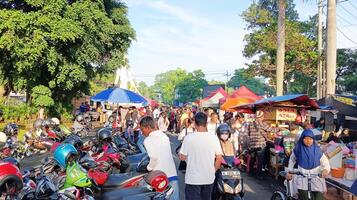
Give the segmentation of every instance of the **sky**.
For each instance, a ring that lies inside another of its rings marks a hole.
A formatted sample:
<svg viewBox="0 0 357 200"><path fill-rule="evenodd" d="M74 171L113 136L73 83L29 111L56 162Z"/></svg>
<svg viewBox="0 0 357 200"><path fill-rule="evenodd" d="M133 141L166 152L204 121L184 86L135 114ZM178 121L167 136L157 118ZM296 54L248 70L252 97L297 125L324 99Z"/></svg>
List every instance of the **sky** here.
<svg viewBox="0 0 357 200"><path fill-rule="evenodd" d="M245 34L247 34L246 25L240 15L244 12L254 0L122 0L128 5L128 17L132 25L136 32L136 39L132 44L129 50L128 55L130 68L134 78L138 82L143 81L150 85L154 83L155 75L173 69L182 68L190 72L197 69L201 69L205 72L207 80L217 80L226 81L225 72L232 74L235 69L243 67L252 60L243 57L242 52L245 44L243 39ZM337 35L337 47L342 48L357 47L357 0L349 0L338 5L337 10L337 25L340 30ZM300 19L305 20L310 16L317 13L317 7L316 0L305 1L301 0L294 0Z"/></svg>

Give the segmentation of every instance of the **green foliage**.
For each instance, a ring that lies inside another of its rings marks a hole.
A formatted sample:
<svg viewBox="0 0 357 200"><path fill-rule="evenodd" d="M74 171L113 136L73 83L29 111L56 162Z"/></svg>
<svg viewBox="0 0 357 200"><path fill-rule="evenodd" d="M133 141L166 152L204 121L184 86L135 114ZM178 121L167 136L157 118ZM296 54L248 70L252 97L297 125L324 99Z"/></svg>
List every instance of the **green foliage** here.
<svg viewBox="0 0 357 200"><path fill-rule="evenodd" d="M162 98L163 102L171 104L173 102L174 98L174 92L175 88L178 84L184 80L187 75L187 72L183 69L177 68L179 69L173 70L172 70L156 75L155 80L155 82L153 86L154 91L162 94Z"/></svg>
<svg viewBox="0 0 357 200"><path fill-rule="evenodd" d="M118 0L83 1L67 0L11 0L0 2L0 78L6 85L6 90L25 91L29 93L35 86L42 85L52 90L52 97L55 101L64 102L81 92L89 94L90 81L98 75L111 73L125 62L124 55L135 36L134 32L126 16L127 10L126 6ZM48 97L42 97L42 102L51 102Z"/></svg>
<svg viewBox="0 0 357 200"><path fill-rule="evenodd" d="M51 91L48 87L41 85L37 86L32 89L31 98L32 96L32 102L35 106L39 108L42 107L49 107L53 105L54 105L54 101L51 96L52 95Z"/></svg>
<svg viewBox="0 0 357 200"><path fill-rule="evenodd" d="M203 87L207 85L208 84L206 80L205 79L205 75L202 70L197 70L190 73L188 73L184 79L179 83L176 86L176 90L178 97L178 101L183 103L192 102L197 100L202 97Z"/></svg>
<svg viewBox="0 0 357 200"><path fill-rule="evenodd" d="M337 73L336 71L337 77L336 76L337 82L337 92L340 93L347 92L352 94L357 95L357 50L355 49L338 49L337 54Z"/></svg>
<svg viewBox="0 0 357 200"><path fill-rule="evenodd" d="M250 75L248 70L242 68L240 69L236 69L233 76L231 78L228 82L227 85L229 87L235 88L239 88L240 86L244 85L250 89L254 92L259 95L265 95L265 93L269 93L272 94L274 93L273 88L265 84L264 83L253 76Z"/></svg>
<svg viewBox="0 0 357 200"><path fill-rule="evenodd" d="M153 99L155 98L155 93L152 87L147 85L145 82L142 81L137 84L138 91L139 89L140 94L148 98Z"/></svg>
<svg viewBox="0 0 357 200"><path fill-rule="evenodd" d="M62 121L60 122L65 122L72 121L73 119L73 113L72 115L73 105L70 103L65 102L63 103L55 103L55 105L50 107L50 108L48 111L47 116L52 117L56 117L60 119Z"/></svg>
<svg viewBox="0 0 357 200"><path fill-rule="evenodd" d="M277 1L265 0L259 0L256 4L255 2L241 15L247 24L247 28L251 32L244 37L246 44L243 52L245 57L254 59L252 63L248 65L251 74L258 76L262 76L270 79L272 85L275 85L276 75L276 61L277 39L277 18L278 14ZM297 21L298 17L297 13L294 9L295 6L292 0L287 0L286 22L285 24L286 28L285 63L285 82L289 82L294 77L301 77L293 83L294 92L301 93L308 92L309 95L313 95L315 91L313 88L306 91L303 86L310 85L312 88L316 80L317 62L318 56L317 52L316 31L314 25L317 17L312 17L309 21L305 22ZM293 91L285 91L285 93L290 93ZM285 86L285 90L290 88Z"/></svg>
<svg viewBox="0 0 357 200"><path fill-rule="evenodd" d="M12 104L6 103L2 100L1 102L0 100L0 109L2 110L3 114L2 118L6 121L8 122L10 121L15 122L28 120L36 116L37 112L37 108L34 107L30 105L23 103L16 105L17 104Z"/></svg>

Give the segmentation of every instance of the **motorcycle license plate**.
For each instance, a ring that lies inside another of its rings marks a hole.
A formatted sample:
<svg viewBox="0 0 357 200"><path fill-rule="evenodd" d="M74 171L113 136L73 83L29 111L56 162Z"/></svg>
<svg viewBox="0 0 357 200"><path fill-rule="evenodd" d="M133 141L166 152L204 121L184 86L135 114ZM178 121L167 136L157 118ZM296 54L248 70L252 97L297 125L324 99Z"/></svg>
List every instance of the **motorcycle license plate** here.
<svg viewBox="0 0 357 200"><path fill-rule="evenodd" d="M231 170L233 171L222 171L222 176L224 176L226 178L239 179L241 178L240 173L240 172L236 170Z"/></svg>

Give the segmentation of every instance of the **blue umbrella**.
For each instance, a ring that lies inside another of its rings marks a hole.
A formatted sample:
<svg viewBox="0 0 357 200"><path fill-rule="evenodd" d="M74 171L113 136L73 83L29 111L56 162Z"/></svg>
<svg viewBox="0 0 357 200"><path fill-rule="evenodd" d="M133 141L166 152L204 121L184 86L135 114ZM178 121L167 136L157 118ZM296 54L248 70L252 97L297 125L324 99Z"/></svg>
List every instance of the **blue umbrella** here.
<svg viewBox="0 0 357 200"><path fill-rule="evenodd" d="M147 105L148 101L142 96L136 93L129 90L124 89L115 87L111 88L109 88L99 93L92 97L91 98L92 101L103 101L111 103L124 104L142 104Z"/></svg>

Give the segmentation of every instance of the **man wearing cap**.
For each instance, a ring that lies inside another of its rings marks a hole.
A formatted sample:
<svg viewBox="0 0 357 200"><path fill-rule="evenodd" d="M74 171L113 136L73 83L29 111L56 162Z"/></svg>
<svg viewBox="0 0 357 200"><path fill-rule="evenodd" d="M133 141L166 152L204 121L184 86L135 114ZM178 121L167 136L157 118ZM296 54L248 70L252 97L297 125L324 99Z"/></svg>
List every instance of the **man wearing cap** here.
<svg viewBox="0 0 357 200"><path fill-rule="evenodd" d="M268 158L267 160L267 156L269 152L266 148L267 143L268 139L267 137L267 133L277 133L281 130L280 129L276 127L272 127L264 121L264 112L262 111L257 111L255 116L256 120L250 123L249 124L247 129L246 129L249 140L248 139L249 144L248 145L251 155L253 154L254 156L251 160L251 165L250 163L251 169L254 165L255 157L256 155L258 158L257 171L255 175L260 178L262 178L262 171L263 167L267 164ZM251 172L254 170L250 170Z"/></svg>

